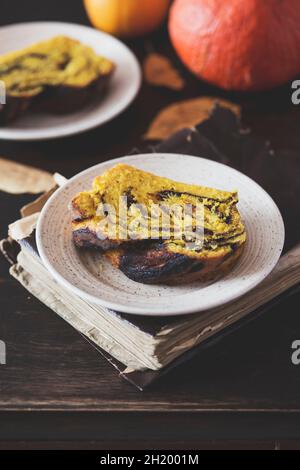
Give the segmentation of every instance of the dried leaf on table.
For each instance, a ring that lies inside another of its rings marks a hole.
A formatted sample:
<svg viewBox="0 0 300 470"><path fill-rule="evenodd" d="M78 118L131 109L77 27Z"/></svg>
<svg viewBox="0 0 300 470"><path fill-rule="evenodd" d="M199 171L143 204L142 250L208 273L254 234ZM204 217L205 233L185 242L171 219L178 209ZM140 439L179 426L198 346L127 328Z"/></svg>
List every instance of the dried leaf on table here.
<svg viewBox="0 0 300 470"><path fill-rule="evenodd" d="M183 89L185 85L184 80L168 58L162 55L155 53L150 53L146 58L143 65L144 75L146 82L151 85L158 86L162 86L170 88L174 90L179 91Z"/></svg>
<svg viewBox="0 0 300 470"><path fill-rule="evenodd" d="M218 104L229 109L238 115L240 115L241 111L239 106L233 103L223 99L210 97L202 97L183 101L168 106L159 112L152 122L145 135L144 138L148 140L161 140L167 138L181 129L187 127L192 127L208 118L215 105Z"/></svg>
<svg viewBox="0 0 300 470"><path fill-rule="evenodd" d="M51 189L55 184L52 174L42 170L21 164L1 158L0 159L0 190L13 194L19 194L26 193L37 194Z"/></svg>

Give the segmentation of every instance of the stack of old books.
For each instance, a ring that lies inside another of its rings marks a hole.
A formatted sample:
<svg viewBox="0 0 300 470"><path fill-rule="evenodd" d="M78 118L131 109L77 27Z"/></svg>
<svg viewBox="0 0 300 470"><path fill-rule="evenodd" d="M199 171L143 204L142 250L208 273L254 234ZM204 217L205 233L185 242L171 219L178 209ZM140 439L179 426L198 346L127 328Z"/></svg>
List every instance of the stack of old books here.
<svg viewBox="0 0 300 470"><path fill-rule="evenodd" d="M56 282L43 265L37 251L35 240L35 228L41 209L55 189L55 187L22 209L22 218L9 226L9 237L1 242L2 251L12 264L10 272L25 288L77 330L111 362L123 377L142 389L159 376L216 340L268 308L276 301L295 290L300 281L300 245L296 244L292 236L287 239L289 251L285 253L272 273L255 289L233 302L200 314L172 317L143 317L115 312L92 304L70 292ZM202 149L215 148L215 155L211 149L210 157L223 161L229 158L225 151L232 152L231 143L227 138L228 148L223 147L223 154L208 137L212 128L218 137L223 131L223 119L235 126L232 139L236 139L242 146L249 146L256 151L260 148L261 170L271 156L266 145L239 130L239 124L228 110L217 109L209 120L192 130L186 129L159 146L158 150L196 154L201 154ZM64 178L56 174L56 187L64 183ZM291 225L287 216L285 221L288 231ZM288 202L282 198L281 207ZM236 153L232 153L232 159L237 158ZM257 162L255 154L251 163Z"/></svg>

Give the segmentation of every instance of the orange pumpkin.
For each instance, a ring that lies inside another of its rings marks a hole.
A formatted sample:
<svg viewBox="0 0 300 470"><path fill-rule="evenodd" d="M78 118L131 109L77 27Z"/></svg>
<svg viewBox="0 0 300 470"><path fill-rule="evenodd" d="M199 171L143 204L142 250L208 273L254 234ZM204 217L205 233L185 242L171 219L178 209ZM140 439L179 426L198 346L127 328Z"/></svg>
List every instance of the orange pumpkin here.
<svg viewBox="0 0 300 470"><path fill-rule="evenodd" d="M163 21L166 16L170 4L170 0L84 0L84 4L89 17L93 25L97 28L114 35L122 37L133 37L142 35L150 32L158 27Z"/></svg>
<svg viewBox="0 0 300 470"><path fill-rule="evenodd" d="M175 0L170 12L169 25L169 32L173 45L184 64L195 74L199 77L225 89L238 90L263 90L279 85L295 77L300 71L300 0Z"/></svg>

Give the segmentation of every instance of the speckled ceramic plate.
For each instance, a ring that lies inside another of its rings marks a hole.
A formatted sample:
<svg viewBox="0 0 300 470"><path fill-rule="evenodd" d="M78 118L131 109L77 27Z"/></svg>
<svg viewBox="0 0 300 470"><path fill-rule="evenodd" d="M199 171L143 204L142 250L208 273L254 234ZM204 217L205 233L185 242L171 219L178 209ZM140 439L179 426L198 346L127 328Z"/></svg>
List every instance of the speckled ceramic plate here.
<svg viewBox="0 0 300 470"><path fill-rule="evenodd" d="M102 305L115 310L134 314L164 316L198 312L224 304L244 294L263 280L272 271L280 256L284 241L284 225L280 212L272 199L260 186L246 176L231 168L202 158L172 154L147 154L120 158L94 166L72 178L52 196L43 209L37 228L37 242L40 255L45 265L58 282L78 295L93 303ZM100 253L77 250L72 241L71 224L71 214L68 208L72 197L80 191L89 189L95 176L99 175L119 162L127 163L141 169L187 183L198 184L229 190L237 189L239 193L239 209L246 226L248 238L244 252L234 269L227 275L214 283L204 285L198 282L175 287L146 285L132 281L117 269L111 266Z"/></svg>
<svg viewBox="0 0 300 470"><path fill-rule="evenodd" d="M65 115L53 115L46 113L27 113L19 119L7 126L0 128L0 139L19 140L40 140L61 137L79 133L101 125L118 115L130 104L135 97L140 87L141 81L141 72L137 59L127 46L117 39L105 33L92 28L75 24L58 22L33 22L0 27L0 55L23 48L37 42L61 35L65 35L78 40L93 48L95 52L112 60L116 65L116 69L105 95L95 96L92 102L83 107L80 111Z"/></svg>

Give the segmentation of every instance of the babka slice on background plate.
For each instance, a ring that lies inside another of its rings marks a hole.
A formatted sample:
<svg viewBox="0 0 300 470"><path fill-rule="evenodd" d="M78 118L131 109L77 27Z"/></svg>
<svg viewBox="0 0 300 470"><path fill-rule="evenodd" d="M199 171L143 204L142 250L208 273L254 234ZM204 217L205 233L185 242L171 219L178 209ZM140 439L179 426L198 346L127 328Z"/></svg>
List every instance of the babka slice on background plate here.
<svg viewBox="0 0 300 470"><path fill-rule="evenodd" d="M101 125L116 116L126 108L136 96L141 84L141 71L137 59L128 47L119 40L101 31L83 25L59 22L30 22L0 27L0 139L17 140L40 140L73 135Z"/></svg>
<svg viewBox="0 0 300 470"><path fill-rule="evenodd" d="M6 87L6 104L0 107L0 125L6 125L18 118L29 109L35 108L58 114L65 114L76 111L85 105L92 98L93 94L103 92L114 70L115 66L110 60L96 55L92 49L71 38L63 36L58 36L49 40L40 42L24 49L0 56L0 77Z"/></svg>

